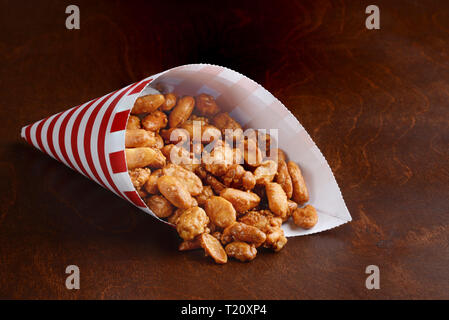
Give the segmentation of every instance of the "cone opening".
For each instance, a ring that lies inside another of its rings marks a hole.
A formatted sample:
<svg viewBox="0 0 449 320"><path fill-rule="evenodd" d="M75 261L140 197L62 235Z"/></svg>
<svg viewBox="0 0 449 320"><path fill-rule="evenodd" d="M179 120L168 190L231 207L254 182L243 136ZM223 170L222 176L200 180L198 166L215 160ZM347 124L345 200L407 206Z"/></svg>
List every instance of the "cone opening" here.
<svg viewBox="0 0 449 320"><path fill-rule="evenodd" d="M337 184L330 168L320 151L299 122L281 102L259 84L239 73L224 67L202 64L194 64L174 68L152 77L154 80L144 88L128 107L127 121L129 119L134 101L139 97L159 92L164 94L172 92L181 97L186 95L195 96L205 93L214 97L221 110L229 113L229 115L241 123L244 129L250 128L270 130L274 128L278 130L278 147L286 151L289 159L299 164L303 171L304 178L311 191L310 203L317 207L321 215L326 216L320 225L311 230L300 230L292 224L288 224L284 229L287 236L302 235L323 231L350 221L351 217L347 209ZM171 224L156 216L145 203L144 211L151 214L164 223ZM144 203L144 199L138 194L139 199Z"/></svg>

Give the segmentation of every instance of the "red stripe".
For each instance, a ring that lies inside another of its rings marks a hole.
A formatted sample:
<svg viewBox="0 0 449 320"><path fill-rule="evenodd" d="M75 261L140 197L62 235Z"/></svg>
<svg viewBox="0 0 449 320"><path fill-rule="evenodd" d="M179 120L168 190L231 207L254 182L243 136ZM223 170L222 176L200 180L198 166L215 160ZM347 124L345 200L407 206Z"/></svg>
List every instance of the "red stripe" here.
<svg viewBox="0 0 449 320"><path fill-rule="evenodd" d="M25 136L28 143L32 145L31 134L30 136L31 126L33 125L30 125L26 127L25 132Z"/></svg>
<svg viewBox="0 0 449 320"><path fill-rule="evenodd" d="M142 207L146 207L146 205L142 200L136 191L125 191L124 193L129 200L137 206Z"/></svg>
<svg viewBox="0 0 449 320"><path fill-rule="evenodd" d="M114 119L111 126L110 132L114 132L124 130L126 127L127 122L129 113L130 113L130 110L124 110L126 111L119 112L115 114Z"/></svg>
<svg viewBox="0 0 449 320"><path fill-rule="evenodd" d="M107 180L109 184L118 194L122 194L115 184L113 180L107 167L106 161L105 150L105 141L107 126L109 122L112 113L115 107L120 100L125 94L128 89L131 91L134 85L132 85L130 90L130 85L126 88L122 89L122 91L113 101L108 107L103 117L100 127L98 135L98 141L97 148L100 165L102 169L103 173Z"/></svg>
<svg viewBox="0 0 449 320"><path fill-rule="evenodd" d="M115 152L109 154L109 159L112 171L114 174L119 173L126 172L127 170L125 154L124 150Z"/></svg>
<svg viewBox="0 0 449 320"><path fill-rule="evenodd" d="M69 121L73 114L80 106L79 106L72 108L67 114L61 124L61 126L59 132L59 144L60 150L64 158L69 166L73 169L75 169L73 165L68 156L66 147L65 142L65 138L67 125Z"/></svg>
<svg viewBox="0 0 449 320"><path fill-rule="evenodd" d="M47 133L47 141L50 150L56 159L61 162L61 160L56 152L53 141L53 133L54 127L57 121L61 116L64 113L62 112L58 114L52 119L52 120L49 125Z"/></svg>
<svg viewBox="0 0 449 320"><path fill-rule="evenodd" d="M134 88L130 93L129 91L128 95L137 94L135 93L140 93L145 87L148 84L153 80L151 79L142 81L136 86Z"/></svg>
<svg viewBox="0 0 449 320"><path fill-rule="evenodd" d="M75 160L78 166L85 176L90 178L91 179L92 179L85 168L84 167L80 158L78 147L78 133L81 121L87 111L99 98L98 98L85 105L83 108L78 114L75 119L71 135L71 140L72 152Z"/></svg>
<svg viewBox="0 0 449 320"><path fill-rule="evenodd" d="M42 139L42 130L44 123L49 119L47 118L42 120L41 121L38 125L36 131L36 137L37 143L39 147L42 152L47 153L44 148L43 146Z"/></svg>
<svg viewBox="0 0 449 320"><path fill-rule="evenodd" d="M92 132L94 122L99 111L104 104L115 92L112 92L103 98L100 102L95 108L89 117L86 127L84 138L84 149L87 162L90 169L93 174L99 183L103 185L106 189L106 186L100 178L93 162L91 146Z"/></svg>

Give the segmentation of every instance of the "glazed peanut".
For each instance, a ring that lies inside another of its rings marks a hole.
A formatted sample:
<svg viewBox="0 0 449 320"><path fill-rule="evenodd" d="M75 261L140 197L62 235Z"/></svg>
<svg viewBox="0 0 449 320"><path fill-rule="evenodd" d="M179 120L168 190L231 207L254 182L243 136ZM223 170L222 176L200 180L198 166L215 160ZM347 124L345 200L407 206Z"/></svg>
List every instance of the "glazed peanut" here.
<svg viewBox="0 0 449 320"><path fill-rule="evenodd" d="M158 188L161 194L176 207L184 209L187 209L197 205L196 200L192 197L187 189L181 181L176 178L171 176L163 175L157 181Z"/></svg>
<svg viewBox="0 0 449 320"><path fill-rule="evenodd" d="M136 168L140 168L148 166L154 168L160 168L164 166L166 160L162 153L158 149L146 147L139 148L126 148L125 151L126 160L128 169L131 170Z"/></svg>
<svg viewBox="0 0 449 320"><path fill-rule="evenodd" d="M204 209L205 209L206 213L210 219L212 223L221 228L225 228L230 225L236 221L236 212L232 204L227 200L221 197L217 196L212 196L206 201Z"/></svg>
<svg viewBox="0 0 449 320"><path fill-rule="evenodd" d="M253 139L248 139L244 141L244 157L245 163L249 165L249 166L256 167L262 164L263 158L263 157L262 153L257 144L257 141Z"/></svg>
<svg viewBox="0 0 449 320"><path fill-rule="evenodd" d="M225 129L230 129L240 136L243 132L241 127L239 123L232 118L227 112L223 112L218 114L213 118L213 123L217 128L221 130L223 135L225 134Z"/></svg>
<svg viewBox="0 0 449 320"><path fill-rule="evenodd" d="M125 137L125 148L147 147L151 147L162 148L163 144L162 139L153 132L150 132L143 129L132 129L126 130Z"/></svg>
<svg viewBox="0 0 449 320"><path fill-rule="evenodd" d="M144 129L149 131L158 132L160 129L165 128L168 122L167 116L162 112L158 110L157 110L153 112L152 112L142 119L141 123Z"/></svg>
<svg viewBox="0 0 449 320"><path fill-rule="evenodd" d="M137 169L129 170L128 173L134 186L136 190L140 190L150 177L152 171L148 168L135 168Z"/></svg>
<svg viewBox="0 0 449 320"><path fill-rule="evenodd" d="M127 131L129 129L139 129L141 128L141 124L140 120L137 116L131 115L130 115L128 119L127 125L126 127Z"/></svg>
<svg viewBox="0 0 449 320"><path fill-rule="evenodd" d="M172 215L168 217L167 221L171 224L175 225L176 226L179 220L180 216L184 213L185 209L177 208Z"/></svg>
<svg viewBox="0 0 449 320"><path fill-rule="evenodd" d="M162 169L164 175L172 176L176 178L183 183L189 193L193 196L199 195L202 192L203 186L201 179L195 174L191 171L187 170L179 165L173 164L169 164Z"/></svg>
<svg viewBox="0 0 449 320"><path fill-rule="evenodd" d="M169 111L176 105L177 97L172 93L167 93L169 94L165 94L165 99L164 103L160 106L160 109L163 111Z"/></svg>
<svg viewBox="0 0 449 320"><path fill-rule="evenodd" d="M292 196L294 201L300 204L303 204L309 201L309 197L308 190L306 186L305 182L300 169L298 165L292 161L289 161L287 165L289 173L291 177L293 186L293 194Z"/></svg>
<svg viewBox="0 0 449 320"><path fill-rule="evenodd" d="M212 175L208 174L206 176L206 183L210 185L213 189L215 193L219 194L227 187Z"/></svg>
<svg viewBox="0 0 449 320"><path fill-rule="evenodd" d="M212 187L209 185L205 186L204 186L202 191L196 198L197 201L199 206L204 206L207 200L208 199L212 196L214 196L214 193Z"/></svg>
<svg viewBox="0 0 449 320"><path fill-rule="evenodd" d="M178 250L180 251L184 251L193 250L201 248L201 243L199 237L195 237L194 239L190 240L184 240L179 246Z"/></svg>
<svg viewBox="0 0 449 320"><path fill-rule="evenodd" d="M311 205L308 205L303 208L298 208L294 210L292 216L293 216L293 220L296 225L304 229L309 229L315 226L318 220L318 216L315 208Z"/></svg>
<svg viewBox="0 0 449 320"><path fill-rule="evenodd" d="M196 207L192 207L192 208L185 210L180 216L178 220L176 225L177 231L180 237L185 240L192 240L198 235L202 234L209 223L209 219L205 212L202 208Z"/></svg>
<svg viewBox="0 0 449 320"><path fill-rule="evenodd" d="M255 258L257 254L257 250L254 245L250 245L244 242L236 241L235 241L226 245L225 250L228 256L234 258L243 262L251 261Z"/></svg>
<svg viewBox="0 0 449 320"><path fill-rule="evenodd" d="M153 95L148 95L141 97L137 99L131 112L133 114L138 114L152 112L156 110L165 102L165 97L161 94L151 94Z"/></svg>
<svg viewBox="0 0 449 320"><path fill-rule="evenodd" d="M162 170L160 169L156 169L158 170L153 171L144 185L144 187L143 185L145 191L150 194L158 194L159 192L157 184L157 181L160 176L162 176Z"/></svg>
<svg viewBox="0 0 449 320"><path fill-rule="evenodd" d="M209 117L216 115L220 110L215 101L213 97L207 94L203 93L196 97L196 109L198 113L198 114Z"/></svg>
<svg viewBox="0 0 449 320"><path fill-rule="evenodd" d="M207 233L203 233L199 238L201 246L204 250L207 256L209 256L213 258L215 262L219 264L223 264L227 262L227 256L225 251L220 243L216 238L211 235Z"/></svg>
<svg viewBox="0 0 449 320"><path fill-rule="evenodd" d="M176 106L172 111L169 116L169 121L168 119L169 127L172 128L177 127L179 126L189 118L194 108L195 102L192 96L185 96L179 100Z"/></svg>
<svg viewBox="0 0 449 320"><path fill-rule="evenodd" d="M255 227L238 222L236 222L224 229L222 236L222 243L227 243L233 241L241 241L253 244L256 248L260 246L266 241L266 236L264 232Z"/></svg>
<svg viewBox="0 0 449 320"><path fill-rule="evenodd" d="M287 243L287 239L284 235L284 234L283 230L279 227L274 230L270 233L267 234L265 244L264 242L264 247L273 249L276 252L280 251L285 245Z"/></svg>
<svg viewBox="0 0 449 320"><path fill-rule="evenodd" d="M255 169L254 174L256 180L256 184L260 184L263 185L272 181L273 181L275 174L276 176L277 168L277 164L275 161L271 160L268 160L264 161Z"/></svg>
<svg viewBox="0 0 449 320"><path fill-rule="evenodd" d="M284 191L280 185L276 183L268 183L265 185L266 189L266 193L268 200L270 210L276 215L284 219L288 216L288 206L287 197Z"/></svg>
<svg viewBox="0 0 449 320"><path fill-rule="evenodd" d="M166 218L172 215L174 210L174 208L170 202L164 197L160 195L155 195L151 196L146 199L146 203L147 205L154 214L160 218Z"/></svg>
<svg viewBox="0 0 449 320"><path fill-rule="evenodd" d="M235 209L239 213L243 213L248 211L254 208L259 204L260 200L259 196L257 194L247 191L247 192L240 190L232 188L226 188L220 192L220 196L231 202Z"/></svg>
<svg viewBox="0 0 449 320"><path fill-rule="evenodd" d="M275 177L275 181L282 186L282 187L286 194L288 199L292 198L293 190L293 186L292 182L288 169L287 164L284 160L280 159L278 161L278 168L277 173Z"/></svg>
<svg viewBox="0 0 449 320"><path fill-rule="evenodd" d="M256 180L254 176L251 171L245 171L242 165L236 164L232 164L228 169L225 174L222 178L224 184L229 187L236 188L241 188L244 190L252 190L256 184Z"/></svg>

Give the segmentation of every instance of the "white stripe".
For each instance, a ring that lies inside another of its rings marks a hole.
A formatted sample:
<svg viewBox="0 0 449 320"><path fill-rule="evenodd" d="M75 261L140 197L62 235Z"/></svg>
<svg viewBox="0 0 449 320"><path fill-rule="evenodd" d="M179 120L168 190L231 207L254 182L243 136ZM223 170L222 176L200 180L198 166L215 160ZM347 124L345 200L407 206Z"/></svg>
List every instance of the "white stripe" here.
<svg viewBox="0 0 449 320"><path fill-rule="evenodd" d="M30 132L31 141L32 143L37 149L42 151L39 146L37 142L36 135L36 129L40 122L44 121L43 120L39 120L41 121L35 122L35 123L31 125Z"/></svg>
<svg viewBox="0 0 449 320"><path fill-rule="evenodd" d="M88 108L83 117L81 120L78 132L77 139L76 138L78 145L78 151L80 158L80 160L87 173L89 178L90 178L97 183L100 184L96 179L91 170L88 164L84 147L84 139L86 132L86 128L88 120L92 112L98 104L102 99L103 98L100 98Z"/></svg>
<svg viewBox="0 0 449 320"><path fill-rule="evenodd" d="M97 148L98 148L98 136L101 123L104 117L105 112L116 97L126 89L127 89L128 91L129 87L122 89L118 91L107 100L101 108L98 113L96 117L93 125L91 139L91 143L92 157L94 165L100 178L104 183L107 188L112 191L115 192L112 187L107 180L104 174L100 164ZM108 122L112 122L114 113L111 113L111 117ZM106 137L105 139L105 146L106 144ZM107 136L107 130L106 133Z"/></svg>
<svg viewBox="0 0 449 320"><path fill-rule="evenodd" d="M85 104L81 105L72 115L67 124L64 140L65 140L66 149L68 157L77 171L84 175L77 163L73 155L73 153L71 141L71 136L74 122L77 116L87 104L86 102Z"/></svg>
<svg viewBox="0 0 449 320"><path fill-rule="evenodd" d="M41 133L42 138L42 142L43 146L47 153L49 155L55 159L57 159L56 158L50 149L47 139L48 129L51 122L59 113L48 118L48 119L42 128L42 135Z"/></svg>
<svg viewBox="0 0 449 320"><path fill-rule="evenodd" d="M70 111L71 109L64 111L58 120L56 121L53 132L53 143L56 153L61 161L62 162L67 166L70 168L69 164L67 162L64 158L62 154L61 149L59 143L59 133L61 125L64 119Z"/></svg>

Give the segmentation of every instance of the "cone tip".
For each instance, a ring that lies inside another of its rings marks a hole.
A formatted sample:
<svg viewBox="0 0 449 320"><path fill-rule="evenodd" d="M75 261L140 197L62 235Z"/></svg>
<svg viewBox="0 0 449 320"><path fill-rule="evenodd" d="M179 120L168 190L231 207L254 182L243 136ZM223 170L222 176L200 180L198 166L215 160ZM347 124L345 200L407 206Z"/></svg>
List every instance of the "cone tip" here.
<svg viewBox="0 0 449 320"><path fill-rule="evenodd" d="M25 131L27 127L28 126L25 126L21 128L21 137L24 139L26 139L26 136Z"/></svg>

